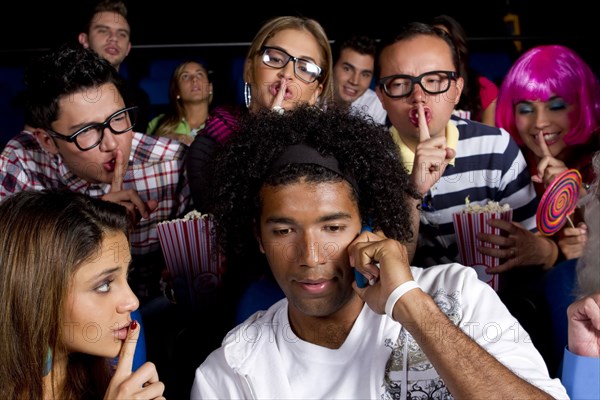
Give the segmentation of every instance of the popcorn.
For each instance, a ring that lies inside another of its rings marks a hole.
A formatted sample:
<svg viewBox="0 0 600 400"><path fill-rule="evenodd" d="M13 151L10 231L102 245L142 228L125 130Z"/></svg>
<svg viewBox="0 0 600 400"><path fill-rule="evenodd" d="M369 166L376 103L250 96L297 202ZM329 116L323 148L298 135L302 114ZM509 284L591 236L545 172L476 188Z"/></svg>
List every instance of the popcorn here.
<svg viewBox="0 0 600 400"><path fill-rule="evenodd" d="M510 210L510 204L506 203L502 205L498 202L493 201L489 200L486 204L482 205L477 203L471 204L470 200L468 195L465 201L465 207L462 211L462 213L486 213L484 212L498 213L505 212Z"/></svg>
<svg viewBox="0 0 600 400"><path fill-rule="evenodd" d="M164 224L173 223L180 221L184 221L201 219L205 219L210 217L210 214L203 214L197 211L197 210L193 210L189 212L182 218L174 219L175 220L163 221L160 222L156 225Z"/></svg>
<svg viewBox="0 0 600 400"><path fill-rule="evenodd" d="M460 257L462 264L475 268L479 279L487 283L497 291L499 288L499 274L489 274L484 271L488 268L493 268L500 265L500 259L480 253L477 247L481 246L498 248L499 247L487 242L483 242L476 238L478 233L485 233L499 235L506 234L502 231L487 224L487 221L491 219L501 219L509 222L512 221L512 210L509 204L500 205L498 202L488 201L487 204L472 204L467 196L464 209L454 214L453 219L456 239Z"/></svg>
<svg viewBox="0 0 600 400"><path fill-rule="evenodd" d="M212 292L220 283L222 272L222 262L214 232L214 223L211 214L203 214L193 209L182 218L161 222L157 224L158 235L168 271L170 272L177 302L198 306L206 298L206 294Z"/></svg>

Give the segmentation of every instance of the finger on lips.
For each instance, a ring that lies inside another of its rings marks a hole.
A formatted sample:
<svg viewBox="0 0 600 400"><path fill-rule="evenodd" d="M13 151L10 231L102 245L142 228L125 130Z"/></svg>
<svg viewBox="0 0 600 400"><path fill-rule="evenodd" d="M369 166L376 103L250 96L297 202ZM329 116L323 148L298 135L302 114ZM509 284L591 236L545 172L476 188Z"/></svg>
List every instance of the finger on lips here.
<svg viewBox="0 0 600 400"><path fill-rule="evenodd" d="M428 127L424 108L422 104L418 104L418 115L419 125L420 141L422 142L426 140L430 139L430 135Z"/></svg>
<svg viewBox="0 0 600 400"><path fill-rule="evenodd" d="M113 172L113 177L110 192L117 192L122 190L123 179L124 171L124 164L122 151L117 148L115 156L115 166Z"/></svg>
<svg viewBox="0 0 600 400"><path fill-rule="evenodd" d="M287 89L287 80L283 77L280 81L280 85L279 90L276 95L274 101L272 109L282 109L282 105L285 98L285 94Z"/></svg>
<svg viewBox="0 0 600 400"><path fill-rule="evenodd" d="M537 143L541 150L543 156L546 157L552 157L551 153L543 137L543 135L541 131L536 137Z"/></svg>
<svg viewBox="0 0 600 400"><path fill-rule="evenodd" d="M134 320L130 323L128 335L126 339L123 342L119 356L119 359L115 373L115 376L129 376L131 373L133 364L133 360L137 343L139 335L139 324Z"/></svg>

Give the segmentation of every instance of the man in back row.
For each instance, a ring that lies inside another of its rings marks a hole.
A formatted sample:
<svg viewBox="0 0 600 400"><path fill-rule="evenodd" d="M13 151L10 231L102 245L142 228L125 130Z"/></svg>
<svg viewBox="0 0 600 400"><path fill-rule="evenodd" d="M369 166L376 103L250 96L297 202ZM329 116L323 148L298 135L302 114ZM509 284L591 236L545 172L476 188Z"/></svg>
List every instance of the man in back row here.
<svg viewBox="0 0 600 400"><path fill-rule="evenodd" d="M362 113L372 118L377 123L386 124L386 113L375 93L370 87L375 70L375 59L377 50L375 41L368 36L354 36L341 43L337 60L333 68L335 102L342 106L351 108L352 112Z"/></svg>
<svg viewBox="0 0 600 400"><path fill-rule="evenodd" d="M390 132L398 147L411 178L423 198L420 211L420 221L416 222L414 230L419 234L413 265L428 266L451 262L460 262L454 229L452 215L463 210L467 198L473 204L485 205L489 201L510 205L513 211L513 222L493 219L488 224L502 231L503 235L480 234L473 245L482 254L501 259L500 266L479 271L485 274L500 274L501 296L511 311L525 327L536 345L545 355L548 338L548 318L542 288L544 271L553 267L558 251L556 244L544 236L535 234L536 196L524 157L516 143L505 130L453 116L452 112L460 97L464 82L459 73L459 63L457 51L450 37L442 30L423 23L410 23L405 26L398 36L384 46L379 56L379 83L376 90L392 124Z"/></svg>
<svg viewBox="0 0 600 400"><path fill-rule="evenodd" d="M82 31L78 36L78 40L81 45L94 51L101 57L105 59L118 71L131 50L131 28L127 19L128 11L125 4L122 0L101 0L94 8ZM136 127L137 132L146 132L146 127L149 120L150 100L148 95L145 91L128 80L125 79L123 93L127 106L138 106L138 113Z"/></svg>
<svg viewBox="0 0 600 400"><path fill-rule="evenodd" d="M377 92L392 124L391 132L413 181L423 197L416 264L424 266L459 260L451 214L463 210L467 196L472 204L485 204L489 200L509 204L513 210L513 219L523 226L493 221L509 232L509 237L479 238L502 246L498 249L480 249L483 253L500 258L506 261L493 272L503 272L516 266L542 263L549 267L552 252L551 241L530 232L535 229L536 196L522 153L506 131L453 116L452 112L460 96L465 81L459 74L457 51L450 37L441 30L422 23L412 23L407 25L395 39L384 46L379 57L379 81Z"/></svg>

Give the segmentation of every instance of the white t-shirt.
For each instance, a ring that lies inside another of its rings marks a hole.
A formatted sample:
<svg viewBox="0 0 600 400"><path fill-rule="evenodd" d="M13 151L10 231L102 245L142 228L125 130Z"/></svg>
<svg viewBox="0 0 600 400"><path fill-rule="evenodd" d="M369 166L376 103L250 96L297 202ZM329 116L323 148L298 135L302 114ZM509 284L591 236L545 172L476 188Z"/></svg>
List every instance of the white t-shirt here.
<svg viewBox="0 0 600 400"><path fill-rule="evenodd" d="M287 299L283 299L264 312L258 312L228 334L220 348L214 351L197 370L190 399L256 398L263 399L406 399L407 393L413 398L452 398L445 384L410 334L398 323L384 315L376 314L365 304L346 340L339 349L331 349L305 342L295 335L289 324ZM413 276L423 290L430 294L438 306L450 319L481 346L521 377L557 398L569 398L560 381L549 377L545 363L515 318L511 315L490 286L478 280L474 269L457 264L448 264L426 269L412 267Z"/></svg>
<svg viewBox="0 0 600 400"><path fill-rule="evenodd" d="M363 113L372 117L374 121L380 124L385 124L386 120L387 114L375 92L369 88L358 98L351 104L352 110L356 112Z"/></svg>

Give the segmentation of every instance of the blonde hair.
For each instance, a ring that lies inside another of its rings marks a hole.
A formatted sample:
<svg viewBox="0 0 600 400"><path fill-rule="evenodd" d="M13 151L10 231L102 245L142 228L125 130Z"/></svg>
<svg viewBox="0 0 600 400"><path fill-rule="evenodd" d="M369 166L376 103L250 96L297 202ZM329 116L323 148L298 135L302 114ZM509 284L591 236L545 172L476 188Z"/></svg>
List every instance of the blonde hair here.
<svg viewBox="0 0 600 400"><path fill-rule="evenodd" d="M209 70L203 63L193 60L187 60L177 66L172 75L169 87L169 95L171 110L162 117L155 129L151 134L155 136L168 136L174 133L181 120L185 117L185 113L182 100L178 96L180 95L179 80L186 66L192 63L198 64L205 71L209 83L212 83ZM212 94L210 94L208 104L212 103Z"/></svg>
<svg viewBox="0 0 600 400"><path fill-rule="evenodd" d="M324 65L320 65L322 72L318 79L323 86L323 90L320 96L319 103L325 105L333 101L333 82L332 77L333 59L331 47L327 36L324 29L316 20L304 17L286 16L280 16L267 21L261 28L255 36L248 51L246 61L254 59L260 53L262 48L269 39L279 32L287 29L304 30L310 33L316 39Z"/></svg>

